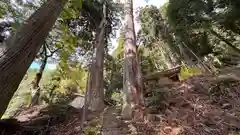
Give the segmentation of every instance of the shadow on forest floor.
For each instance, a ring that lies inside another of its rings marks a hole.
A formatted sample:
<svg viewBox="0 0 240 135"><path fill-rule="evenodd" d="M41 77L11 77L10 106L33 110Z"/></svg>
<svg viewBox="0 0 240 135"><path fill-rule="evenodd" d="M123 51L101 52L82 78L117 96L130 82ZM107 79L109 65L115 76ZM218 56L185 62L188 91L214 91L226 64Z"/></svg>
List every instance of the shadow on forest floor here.
<svg viewBox="0 0 240 135"><path fill-rule="evenodd" d="M159 106L158 110L154 114L155 119L149 119L145 122L137 122L135 126L138 132L144 135L240 135L240 81L230 78L220 78L210 75L190 77L189 78L181 82L173 84L167 91L161 91L160 99L154 106ZM8 122L2 120L0 123L1 130L3 133L3 129L1 126L5 126L5 130L5 134L9 135L18 131L30 135L38 134L45 135L43 134L62 135L72 135L77 134L80 128L81 111L69 106L53 106L49 107L41 106L37 106L23 111L21 116L28 116L29 118L25 120L19 116L18 119L23 121L20 123L14 120L8 120ZM90 113L89 114L88 120L93 119L97 119L98 114ZM9 133L6 133L9 129Z"/></svg>

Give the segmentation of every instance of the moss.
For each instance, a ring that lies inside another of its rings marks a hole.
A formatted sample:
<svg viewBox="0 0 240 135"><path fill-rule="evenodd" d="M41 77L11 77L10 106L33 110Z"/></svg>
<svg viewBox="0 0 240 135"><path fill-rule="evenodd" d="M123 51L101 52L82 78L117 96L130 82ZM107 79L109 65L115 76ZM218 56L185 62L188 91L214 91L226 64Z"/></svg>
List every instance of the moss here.
<svg viewBox="0 0 240 135"><path fill-rule="evenodd" d="M0 118L2 119L6 119L11 118L7 115L4 115Z"/></svg>
<svg viewBox="0 0 240 135"><path fill-rule="evenodd" d="M202 74L201 71L201 69L194 67L192 67L182 66L180 71L180 75L179 76L180 80L183 80L189 78L189 77Z"/></svg>
<svg viewBox="0 0 240 135"><path fill-rule="evenodd" d="M95 128L89 127L91 128L86 128L85 130L85 134L88 135L97 135L97 132Z"/></svg>

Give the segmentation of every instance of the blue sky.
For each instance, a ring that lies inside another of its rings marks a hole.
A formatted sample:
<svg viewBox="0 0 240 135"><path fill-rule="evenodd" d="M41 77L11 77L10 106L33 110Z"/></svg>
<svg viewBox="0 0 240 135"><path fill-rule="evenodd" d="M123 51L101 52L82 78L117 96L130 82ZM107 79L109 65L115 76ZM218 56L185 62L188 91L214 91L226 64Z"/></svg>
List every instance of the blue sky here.
<svg viewBox="0 0 240 135"><path fill-rule="evenodd" d="M45 68L45 69L49 70L53 70L56 69L56 64L50 64L48 63ZM35 62L33 62L30 67L32 69L39 69L40 67L39 63Z"/></svg>

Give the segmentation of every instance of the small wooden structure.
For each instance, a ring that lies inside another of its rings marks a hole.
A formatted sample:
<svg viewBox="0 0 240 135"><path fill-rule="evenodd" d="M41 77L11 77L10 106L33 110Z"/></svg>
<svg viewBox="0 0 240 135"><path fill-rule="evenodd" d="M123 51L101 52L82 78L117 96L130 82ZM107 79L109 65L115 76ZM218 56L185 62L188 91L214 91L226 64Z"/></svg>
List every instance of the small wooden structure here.
<svg viewBox="0 0 240 135"><path fill-rule="evenodd" d="M174 82L178 82L179 80L179 75L181 67L182 66L176 66L178 67L174 67L174 68L163 71L157 72L152 73L145 76L143 78L145 86L145 87L147 90L147 91L157 87L161 87L168 84L172 84Z"/></svg>

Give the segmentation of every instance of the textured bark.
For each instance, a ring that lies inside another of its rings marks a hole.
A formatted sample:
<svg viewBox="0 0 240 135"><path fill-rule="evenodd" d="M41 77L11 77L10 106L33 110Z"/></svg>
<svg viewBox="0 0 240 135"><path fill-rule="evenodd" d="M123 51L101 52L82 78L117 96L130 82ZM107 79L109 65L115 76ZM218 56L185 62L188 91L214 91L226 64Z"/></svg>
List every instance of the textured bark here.
<svg viewBox="0 0 240 135"><path fill-rule="evenodd" d="M0 96L1 100L0 105L0 116L2 116L8 105L8 104L18 87L27 70L34 59L48 33L54 24L56 20L63 8L67 0L49 0L44 4L34 13L30 17L22 26L13 37L9 39L6 43L0 47Z"/></svg>
<svg viewBox="0 0 240 135"><path fill-rule="evenodd" d="M95 111L103 109L104 102L103 98L104 100L103 79L103 71L104 53L104 45L103 43L99 43L96 49L96 55L92 65L92 69L94 70L91 70L92 79L90 83L91 83L91 97L89 105L89 108L93 111Z"/></svg>
<svg viewBox="0 0 240 135"><path fill-rule="evenodd" d="M91 97L89 105L89 108L93 111L98 111L104 109L104 90L103 77L103 73L104 55L104 48L105 38L106 20L106 10L105 5L103 10L104 12L103 18L97 30L96 37L96 53L95 57L93 61L91 72L92 79L90 83L91 83Z"/></svg>
<svg viewBox="0 0 240 135"><path fill-rule="evenodd" d="M136 117L136 113L133 112L139 109L137 109L140 105L141 107L142 99L142 83L140 65L138 61L135 32L133 14L133 1L131 0L125 0L124 11L125 9L125 36L124 57L124 66L123 87L123 94L124 92L123 101L124 101L123 106L122 112L125 119L131 119L133 115Z"/></svg>
<svg viewBox="0 0 240 135"><path fill-rule="evenodd" d="M90 98L91 94L90 96L91 85L90 83L92 79L92 77L90 73L92 69L91 68L90 66L89 71L86 83L85 97L84 104L82 111L81 121L80 125L81 129L79 132L81 134L82 134L85 120L86 120L87 115L88 111L89 104Z"/></svg>

